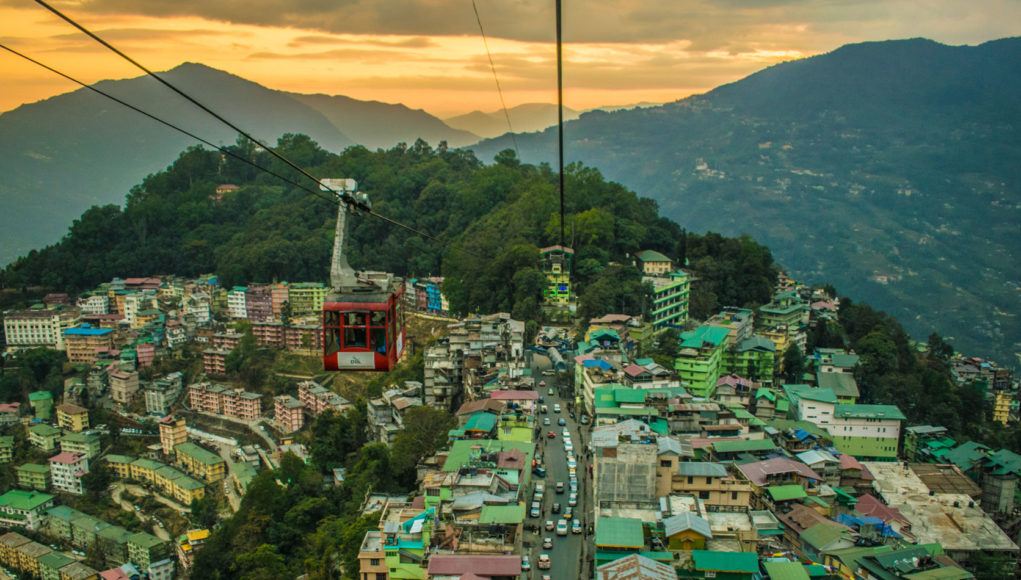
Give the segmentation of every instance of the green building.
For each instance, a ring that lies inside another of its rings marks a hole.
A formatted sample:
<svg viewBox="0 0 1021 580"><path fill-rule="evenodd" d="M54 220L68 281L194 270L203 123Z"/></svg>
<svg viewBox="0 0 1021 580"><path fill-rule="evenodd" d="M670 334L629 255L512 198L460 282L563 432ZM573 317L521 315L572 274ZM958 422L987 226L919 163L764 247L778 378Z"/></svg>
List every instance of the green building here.
<svg viewBox="0 0 1021 580"><path fill-rule="evenodd" d="M14 440L14 436L0 436L0 463L9 463L13 460Z"/></svg>
<svg viewBox="0 0 1021 580"><path fill-rule="evenodd" d="M41 491L45 491L49 488L50 470L49 465L43 465L31 463L26 463L16 467L16 474L19 487Z"/></svg>
<svg viewBox="0 0 1021 580"><path fill-rule="evenodd" d="M128 539L134 535L134 533L118 526L112 526L104 528L97 533L97 541L100 548L108 560L121 564L128 562Z"/></svg>
<svg viewBox="0 0 1021 580"><path fill-rule="evenodd" d="M385 556L384 560L389 570L390 580L422 579L426 577L425 563L426 551L430 544L435 512L434 508L429 508L409 519L402 522L388 519L383 524L382 536Z"/></svg>
<svg viewBox="0 0 1021 580"><path fill-rule="evenodd" d="M73 536L71 522L73 518L81 513L67 506L61 505L57 505L47 510L44 514L44 525L49 534L61 539L70 542Z"/></svg>
<svg viewBox="0 0 1021 580"><path fill-rule="evenodd" d="M722 372L722 361L729 329L718 327L702 326L695 330L681 333L679 350L674 365L683 386L696 397L711 397Z"/></svg>
<svg viewBox="0 0 1021 580"><path fill-rule="evenodd" d="M70 433L60 438L60 446L62 451L75 453L85 455L89 460L99 455L101 448L101 441L98 435L90 433L76 432L78 433Z"/></svg>
<svg viewBox="0 0 1021 580"><path fill-rule="evenodd" d="M170 542L162 540L152 535L145 532L139 532L131 535L127 539L127 544L128 560L143 570L147 569L154 563L169 557L173 554Z"/></svg>
<svg viewBox="0 0 1021 580"><path fill-rule="evenodd" d="M31 530L36 530L40 527L46 510L53 506L55 496L35 491L11 490L0 496L0 526L13 527L24 527Z"/></svg>
<svg viewBox="0 0 1021 580"><path fill-rule="evenodd" d="M775 345L772 341L760 336L754 336L742 341L734 348L724 351L722 366L723 368L722 374L734 374L761 384L772 384L774 377L775 362L776 356Z"/></svg>
<svg viewBox="0 0 1021 580"><path fill-rule="evenodd" d="M834 444L841 452L854 456L857 460L872 461L896 461L899 449L901 424L906 418L895 405L858 405L838 404L834 407L833 418L829 428Z"/></svg>
<svg viewBox="0 0 1021 580"><path fill-rule="evenodd" d="M57 443L62 433L60 429L48 424L36 424L28 427L28 439L31 444L45 451L56 451Z"/></svg>
<svg viewBox="0 0 1021 580"><path fill-rule="evenodd" d="M649 283L653 286L652 303L650 310L650 318L653 328L657 331L672 327L681 327L688 318L690 289L690 277L682 271L676 271L665 277L657 276L648 276L643 278L643 282Z"/></svg>
<svg viewBox="0 0 1021 580"><path fill-rule="evenodd" d="M807 325L809 320L810 308L808 303L795 292L789 291L776 294L770 303L760 307L756 321L756 326L760 328L773 328L782 326L791 329Z"/></svg>
<svg viewBox="0 0 1021 580"><path fill-rule="evenodd" d="M597 567L621 558L644 551L645 546L645 532L642 520L634 518L614 517L597 517L595 529L595 563Z"/></svg>
<svg viewBox="0 0 1021 580"><path fill-rule="evenodd" d="M692 550L692 569L678 568L678 578L716 578L720 580L750 580L759 574L758 556L754 553L698 550Z"/></svg>
<svg viewBox="0 0 1021 580"><path fill-rule="evenodd" d="M47 421L51 419L53 407L53 403L52 394L47 391L37 391L29 394L29 401L35 415L35 418L43 421Z"/></svg>
<svg viewBox="0 0 1021 580"><path fill-rule="evenodd" d="M53 551L40 557L38 561L39 565L40 578L43 580L61 580L59 570L76 561L60 552Z"/></svg>

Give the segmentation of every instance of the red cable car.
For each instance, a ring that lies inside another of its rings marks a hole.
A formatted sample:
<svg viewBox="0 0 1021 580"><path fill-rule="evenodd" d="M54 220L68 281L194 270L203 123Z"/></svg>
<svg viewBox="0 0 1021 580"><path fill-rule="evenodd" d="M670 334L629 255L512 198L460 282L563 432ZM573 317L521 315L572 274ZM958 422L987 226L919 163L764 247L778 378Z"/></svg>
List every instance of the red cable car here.
<svg viewBox="0 0 1021 580"><path fill-rule="evenodd" d="M331 270L331 293L327 296L323 309L323 364L326 371L391 371L402 355L405 342L405 332L403 308L403 280L387 273L375 272L356 273L348 264L345 255L347 198L342 196L339 205ZM349 179L324 179L322 184L347 195L355 192L356 183ZM368 201L364 193L355 198L362 207L368 206Z"/></svg>

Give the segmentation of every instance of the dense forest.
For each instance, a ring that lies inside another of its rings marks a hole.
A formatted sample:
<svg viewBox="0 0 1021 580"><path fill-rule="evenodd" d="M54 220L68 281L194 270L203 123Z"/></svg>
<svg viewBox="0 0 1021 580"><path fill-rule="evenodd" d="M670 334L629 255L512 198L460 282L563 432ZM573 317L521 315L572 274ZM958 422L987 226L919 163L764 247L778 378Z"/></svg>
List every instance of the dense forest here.
<svg viewBox="0 0 1021 580"><path fill-rule="evenodd" d="M432 240L368 215L354 218L350 231L349 258L355 268L383 270L406 276L445 275L445 289L455 313L507 311L522 320L538 320L543 279L539 265L539 248L559 243L557 176L548 165L522 165L511 151L503 151L487 167L469 151L430 146L423 141L374 152L355 146L338 155L327 152L304 135L286 135L278 141L278 151L318 177L352 177L371 198L376 212L427 234ZM124 209L111 205L91 208L75 221L61 242L18 259L0 274L0 287L21 287L38 285L65 290L85 290L114 277L171 274L187 276L216 272L224 286L273 281L314 281L327 279L336 212L335 204L230 156L196 147L186 150L168 169L150 176L129 192ZM696 317L713 311L720 304L754 306L768 302L777 271L768 249L749 239L690 234L659 214L657 204L607 180L595 169L576 164L565 169L566 243L575 249L575 278L584 317L614 312L643 313L648 292L629 254L650 248L689 263L700 283L696 284L693 310ZM229 151L311 190L318 186L277 160L240 142ZM241 187L219 200L213 198L217 185L230 183Z"/></svg>

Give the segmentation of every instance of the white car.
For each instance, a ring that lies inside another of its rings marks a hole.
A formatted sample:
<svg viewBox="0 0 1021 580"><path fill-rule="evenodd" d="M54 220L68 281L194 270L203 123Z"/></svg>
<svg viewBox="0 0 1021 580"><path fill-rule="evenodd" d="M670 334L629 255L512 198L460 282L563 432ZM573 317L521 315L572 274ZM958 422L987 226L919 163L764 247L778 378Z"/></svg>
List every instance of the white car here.
<svg viewBox="0 0 1021 580"><path fill-rule="evenodd" d="M551 422L549 417L545 417L544 416L543 421L544 426L548 426L551 425Z"/></svg>
<svg viewBox="0 0 1021 580"><path fill-rule="evenodd" d="M544 549L552 549L553 545L553 541L551 537L545 537L542 544Z"/></svg>
<svg viewBox="0 0 1021 580"><path fill-rule="evenodd" d="M566 441L564 445L564 447L565 451L569 452L573 452L573 445L570 441Z"/></svg>
<svg viewBox="0 0 1021 580"><path fill-rule="evenodd" d="M539 517L541 514L541 507L539 502L533 501L531 505L530 513L530 517L535 518Z"/></svg>
<svg viewBox="0 0 1021 580"><path fill-rule="evenodd" d="M554 413L559 413L561 412L561 408L559 403L555 403L557 404L554 404Z"/></svg>
<svg viewBox="0 0 1021 580"><path fill-rule="evenodd" d="M557 522L556 529L556 534L562 536L566 536L568 533L568 525L567 520L562 519Z"/></svg>
<svg viewBox="0 0 1021 580"><path fill-rule="evenodd" d="M576 469L569 468L569 477L572 478L576 478L577 476Z"/></svg>
<svg viewBox="0 0 1021 580"><path fill-rule="evenodd" d="M582 529L580 521L578 519L574 519L573 521L572 528L572 533L575 534L580 534L582 533Z"/></svg>
<svg viewBox="0 0 1021 580"><path fill-rule="evenodd" d="M551 563L549 555L545 553L541 553L538 560L538 565L539 569L549 570L551 566Z"/></svg>
<svg viewBox="0 0 1021 580"><path fill-rule="evenodd" d="M575 460L572 455L572 457L569 457L567 464L570 469L575 469L577 468L577 464Z"/></svg>
<svg viewBox="0 0 1021 580"><path fill-rule="evenodd" d="M577 505L578 501L577 494L575 493L571 493L568 500L568 504L570 507L574 507Z"/></svg>
<svg viewBox="0 0 1021 580"><path fill-rule="evenodd" d="M569 429L565 427L562 431L562 436L566 439L570 439L570 434Z"/></svg>
<svg viewBox="0 0 1021 580"><path fill-rule="evenodd" d="M531 571L531 565L529 557L526 553L521 558L521 570L526 571Z"/></svg>
<svg viewBox="0 0 1021 580"><path fill-rule="evenodd" d="M553 521L548 519L545 523L544 528L547 531L552 531L555 529L555 525Z"/></svg>

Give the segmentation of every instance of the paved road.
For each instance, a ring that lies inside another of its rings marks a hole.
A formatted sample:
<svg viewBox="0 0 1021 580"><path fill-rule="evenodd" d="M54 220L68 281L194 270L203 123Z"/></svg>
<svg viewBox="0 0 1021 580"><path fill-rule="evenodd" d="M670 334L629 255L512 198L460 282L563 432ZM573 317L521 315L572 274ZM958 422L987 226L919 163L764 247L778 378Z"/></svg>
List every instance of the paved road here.
<svg viewBox="0 0 1021 580"><path fill-rule="evenodd" d="M540 393L549 409L548 415L539 414L542 442L538 443L538 450L543 456L543 462L548 472L545 481L547 489L543 500L543 514L538 520L528 519L527 523L536 523L541 526L548 520L559 521L563 514L551 514L552 503L560 503L563 509L567 509L570 490L567 460L562 433L565 427L570 431L574 449L574 455L578 464L579 496L573 517L581 522L584 531L593 520L591 493L587 470L588 461L585 457L578 430L579 426L568 412L567 404L572 398L568 392L568 385L559 383L557 377L544 377L539 373L549 366L545 357L536 356L533 370L535 375L548 383L547 388L540 388ZM541 578L542 574L549 574L552 579L575 579L590 576L586 561L591 555L585 545L592 539L584 533L561 536L542 530L539 536L529 535L526 540L533 544L527 551L533 564L532 578ZM542 553L549 553L552 564L551 570L547 571L537 569L538 556ZM553 549L541 549L542 537L552 537ZM564 482L565 491L561 495L554 492L557 481ZM551 419L551 426L541 425L545 416ZM561 413L555 413L553 409L556 403L561 404ZM552 430L557 436L551 440L545 435ZM556 425L560 418L565 420L566 426ZM554 396L547 395L548 387L554 389ZM529 490L527 506L531 504L531 490ZM586 432L585 441L589 441Z"/></svg>
<svg viewBox="0 0 1021 580"><path fill-rule="evenodd" d="M137 495L150 495L149 492L137 486L127 486L120 482L115 482L112 486L112 499L124 509L134 514L139 520L145 523L149 518L133 508L135 507L131 503L121 497L125 487L128 487L131 491ZM150 524L153 534L163 540L169 540L170 536L164 528L154 524ZM162 497L153 493L158 500Z"/></svg>

